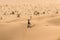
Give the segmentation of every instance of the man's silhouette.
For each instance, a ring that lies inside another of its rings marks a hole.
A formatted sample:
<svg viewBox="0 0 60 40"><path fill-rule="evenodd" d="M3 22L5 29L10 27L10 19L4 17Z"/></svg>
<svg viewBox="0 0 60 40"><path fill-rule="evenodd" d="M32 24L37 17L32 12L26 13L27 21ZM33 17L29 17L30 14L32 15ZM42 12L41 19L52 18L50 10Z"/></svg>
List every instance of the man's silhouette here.
<svg viewBox="0 0 60 40"><path fill-rule="evenodd" d="M30 28L31 25L30 20L29 18L28 20L28 24L27 28Z"/></svg>

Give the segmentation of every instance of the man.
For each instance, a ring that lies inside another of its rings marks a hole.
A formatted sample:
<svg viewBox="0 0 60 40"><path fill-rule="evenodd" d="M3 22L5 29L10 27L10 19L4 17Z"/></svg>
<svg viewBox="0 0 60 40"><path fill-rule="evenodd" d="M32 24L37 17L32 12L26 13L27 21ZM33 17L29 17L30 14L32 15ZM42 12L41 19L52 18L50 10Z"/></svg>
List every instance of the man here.
<svg viewBox="0 0 60 40"><path fill-rule="evenodd" d="M28 24L27 28L30 28L31 26L30 19L28 19Z"/></svg>

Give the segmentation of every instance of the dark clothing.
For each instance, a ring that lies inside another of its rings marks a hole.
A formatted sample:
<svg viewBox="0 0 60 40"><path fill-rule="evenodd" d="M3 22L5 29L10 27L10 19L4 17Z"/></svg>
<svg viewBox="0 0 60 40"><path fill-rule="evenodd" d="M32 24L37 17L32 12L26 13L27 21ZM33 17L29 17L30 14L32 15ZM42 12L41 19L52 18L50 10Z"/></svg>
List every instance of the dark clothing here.
<svg viewBox="0 0 60 40"><path fill-rule="evenodd" d="M30 19L28 19L28 26L27 26L29 29L30 25Z"/></svg>
<svg viewBox="0 0 60 40"><path fill-rule="evenodd" d="M29 20L28 23L29 24L30 24Z"/></svg>

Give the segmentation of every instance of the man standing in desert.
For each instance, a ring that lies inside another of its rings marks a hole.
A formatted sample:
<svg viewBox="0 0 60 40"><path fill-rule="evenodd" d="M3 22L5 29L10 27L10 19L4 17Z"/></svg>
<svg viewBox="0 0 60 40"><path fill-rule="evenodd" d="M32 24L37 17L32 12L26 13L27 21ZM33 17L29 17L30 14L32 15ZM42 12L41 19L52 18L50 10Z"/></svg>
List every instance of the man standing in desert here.
<svg viewBox="0 0 60 40"><path fill-rule="evenodd" d="M28 19L28 23L27 28L30 28L31 22L30 24L30 19Z"/></svg>

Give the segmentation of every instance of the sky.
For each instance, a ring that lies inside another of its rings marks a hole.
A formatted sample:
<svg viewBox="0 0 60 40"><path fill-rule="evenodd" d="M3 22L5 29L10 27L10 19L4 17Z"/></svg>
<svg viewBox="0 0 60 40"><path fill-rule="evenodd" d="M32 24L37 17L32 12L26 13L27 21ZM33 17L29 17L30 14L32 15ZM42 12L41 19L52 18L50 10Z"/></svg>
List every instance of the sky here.
<svg viewBox="0 0 60 40"><path fill-rule="evenodd" d="M0 3L15 3L13 4L18 3L45 3L43 2L48 3L60 3L60 0L0 0Z"/></svg>

